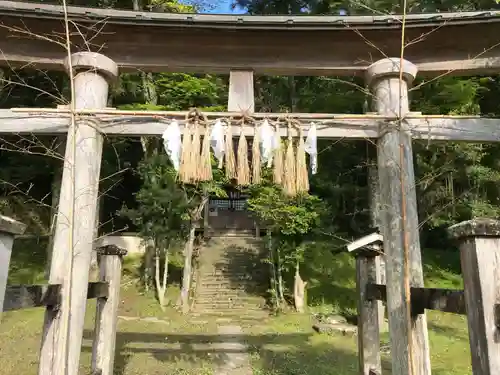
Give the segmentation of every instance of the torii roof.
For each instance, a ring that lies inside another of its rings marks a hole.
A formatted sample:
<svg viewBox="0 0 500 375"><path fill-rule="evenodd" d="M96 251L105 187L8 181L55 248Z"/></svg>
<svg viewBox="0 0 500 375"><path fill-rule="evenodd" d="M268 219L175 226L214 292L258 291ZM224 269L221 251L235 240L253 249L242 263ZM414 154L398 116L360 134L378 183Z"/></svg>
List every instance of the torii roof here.
<svg viewBox="0 0 500 375"><path fill-rule="evenodd" d="M373 62L384 57L397 57L400 53L402 16L396 15L354 16L269 16L192 14L141 12L108 9L68 7L69 18L80 27L73 30L74 51L90 49L105 54L117 62L122 69L130 70L226 73L232 69L252 70L259 74L308 75L349 75L361 73ZM500 67L500 35L498 26L500 11L412 14L406 17L406 39L405 58L418 65L420 74L441 74L449 71L464 75L497 72ZM61 6L36 3L1 1L0 6L0 49L5 65L34 63L39 68L61 69L66 53L62 46L50 40L63 40L63 10Z"/></svg>

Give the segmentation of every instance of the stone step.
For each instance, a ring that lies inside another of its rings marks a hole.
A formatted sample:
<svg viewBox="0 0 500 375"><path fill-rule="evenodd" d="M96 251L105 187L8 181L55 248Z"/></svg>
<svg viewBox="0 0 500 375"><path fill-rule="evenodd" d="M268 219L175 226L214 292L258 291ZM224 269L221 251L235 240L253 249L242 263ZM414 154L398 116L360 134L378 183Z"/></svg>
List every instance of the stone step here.
<svg viewBox="0 0 500 375"><path fill-rule="evenodd" d="M254 263L253 259L243 260L239 260L222 258L203 259L203 257L199 257L201 268L200 269L204 269L226 271L245 271L253 268L262 272L262 267L267 266L264 264Z"/></svg>
<svg viewBox="0 0 500 375"><path fill-rule="evenodd" d="M242 281L249 280L259 280L265 277L261 272L252 272L251 274L247 272L203 272L197 273L199 278L219 280L220 279L229 279L227 278L242 280Z"/></svg>
<svg viewBox="0 0 500 375"><path fill-rule="evenodd" d="M265 306L261 307L253 306L243 306L245 307L237 306L230 307L226 306L218 306L214 308L208 306L204 306L194 305L192 312L202 313L203 312L218 315L216 314L223 315L267 315L268 311L266 310Z"/></svg>
<svg viewBox="0 0 500 375"><path fill-rule="evenodd" d="M268 280L266 279L247 279L227 277L216 277L210 276L208 277L198 276L197 280L198 279L202 285L208 285L218 284L227 285L242 286L251 285L259 285Z"/></svg>
<svg viewBox="0 0 500 375"><path fill-rule="evenodd" d="M226 312L230 312L235 315L239 316L244 315L255 315L264 313L265 306L260 307L256 307L250 308L246 306L230 306L226 305L218 306L212 306L204 305L202 306L197 306L193 308L193 311L198 312L218 314L223 314Z"/></svg>
<svg viewBox="0 0 500 375"><path fill-rule="evenodd" d="M250 230L246 230L238 229L236 230L214 230L208 231L207 236L210 237L222 238L227 237L254 238L256 238L255 235L255 231Z"/></svg>
<svg viewBox="0 0 500 375"><path fill-rule="evenodd" d="M248 290L248 288L237 289L233 289L221 288L216 289L198 288L195 294L197 296L204 296L217 298L215 297L220 296L242 297L249 298L262 298L263 295L263 291L255 290Z"/></svg>
<svg viewBox="0 0 500 375"><path fill-rule="evenodd" d="M206 292L210 292L214 294L221 292L232 292L230 291L239 292L246 292L252 294L262 291L267 290L262 286L257 284L235 285L232 283L201 283L197 285L196 292L197 293L202 291Z"/></svg>
<svg viewBox="0 0 500 375"><path fill-rule="evenodd" d="M242 305L244 304L260 306L261 305L265 305L265 300L260 298L230 298L225 299L223 298L215 298L217 299L206 297L199 297L194 299L195 303L196 304L200 305L204 304L208 304L212 305L217 304L229 304L236 305L234 304Z"/></svg>
<svg viewBox="0 0 500 375"><path fill-rule="evenodd" d="M225 288L214 288L210 289L205 288L201 289L196 289L195 296L199 297L204 296L202 297L216 298L217 296L226 297L233 297L254 296L262 296L267 292L263 289L253 288L254 289L247 288L243 288L238 290Z"/></svg>
<svg viewBox="0 0 500 375"><path fill-rule="evenodd" d="M263 284L263 283L254 282L240 283L234 281L226 280L207 280L200 278L196 280L198 280L198 288L212 289L216 290L217 289L229 289L238 290L253 289Z"/></svg>
<svg viewBox="0 0 500 375"><path fill-rule="evenodd" d="M268 318L270 315L266 311L262 310L255 312L250 312L245 310L237 311L228 310L226 311L193 311L192 315L199 317L220 318L224 318L238 320L252 320L254 319L259 320Z"/></svg>

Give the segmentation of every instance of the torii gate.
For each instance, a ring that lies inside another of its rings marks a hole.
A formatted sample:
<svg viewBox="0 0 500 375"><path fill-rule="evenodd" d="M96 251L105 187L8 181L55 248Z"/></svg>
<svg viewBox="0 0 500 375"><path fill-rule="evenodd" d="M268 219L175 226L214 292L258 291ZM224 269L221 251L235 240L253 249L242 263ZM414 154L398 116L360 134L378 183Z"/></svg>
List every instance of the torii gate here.
<svg viewBox="0 0 500 375"><path fill-rule="evenodd" d="M334 69L312 67L311 61L299 60L305 51L289 55L281 62L267 60L252 59L254 64L227 59L227 55L191 56L176 65L174 56L166 66L160 64L158 59L150 66L146 50L137 51L127 59L111 48L121 67L130 68L130 60L138 67L154 70L187 68L191 71L230 71L229 113L206 113L213 117L237 117L241 109L254 111L253 72L259 71L271 74L341 74L364 73L367 85L374 96L373 106L377 113L362 115L305 114L289 114L301 122L319 121L318 138L376 138L382 228L387 265L387 288L392 357L392 374L397 375L431 375L429 349L425 314L416 316L410 329L407 324L407 292L403 285L403 248L408 244L412 286L423 286L412 150L412 139L482 142L500 141L500 120L475 117L425 116L410 112L408 102L408 88L416 76L419 67L412 62L398 58L383 58L369 65L355 65L338 58ZM118 136L161 135L166 125L158 116L182 119L186 112L161 112L144 114L106 109L109 85L118 75L118 63L101 53L77 52L71 56L71 65L75 72L75 106L78 112L75 128L71 123L68 112L46 109L0 110L0 133L68 134L50 277L50 283L60 283L71 296L70 302L64 298L58 314L47 309L41 353L39 375L62 375L67 356L69 368L66 374L76 375L78 371L90 261L94 236L103 135ZM10 32L20 32L15 27L20 14L36 29L45 29L61 16L60 7L39 4L33 5L5 1L0 6L0 19ZM62 67L64 52L56 52L40 47L40 40L26 42L21 52L0 33L0 46L8 63L34 63L43 67ZM165 16L178 21L185 16L78 8L70 8L70 16L93 15L92 23L101 12L113 27L123 31L137 26L141 21L131 25L124 20L133 16L137 20L149 17L148 23ZM476 60L457 59L451 64L464 73L491 71L500 67L491 52L489 57ZM450 63L441 56L420 50L414 54L423 72L435 74L447 69ZM225 23L238 23L241 16L225 16L224 20L191 15L190 23L197 18L204 28L228 37L231 31L220 32ZM333 17L301 17L296 29L287 21L284 26L296 32L311 23L326 28ZM266 39L279 41L283 31L270 32L284 23L282 17L266 18L269 35ZM342 27L371 23L377 17L342 17ZM412 19L424 22L427 28L436 26L435 15L414 15ZM374 366L380 368L380 357L378 353L361 353L370 357ZM445 14L438 14L446 22L442 28L454 25L454 18ZM278 117L282 114L253 113L253 117ZM455 38L458 30L467 35L467 25L451 30ZM244 20L262 25L263 20L246 16ZM316 58L323 58L326 50L315 50ZM70 256L73 252L74 268L69 276ZM413 349L412 363L407 362L409 346ZM253 127L243 128L246 135L253 136ZM67 219L73 216L74 221L70 232ZM391 24L376 29L391 30ZM468 16L476 21L479 16L475 13ZM74 249L68 249L66 244L74 242ZM368 375L368 369L361 369L364 375ZM127 38L136 32L127 32ZM464 25L463 16L458 24ZM474 34L475 43L480 38ZM71 340L66 336L71 330Z"/></svg>

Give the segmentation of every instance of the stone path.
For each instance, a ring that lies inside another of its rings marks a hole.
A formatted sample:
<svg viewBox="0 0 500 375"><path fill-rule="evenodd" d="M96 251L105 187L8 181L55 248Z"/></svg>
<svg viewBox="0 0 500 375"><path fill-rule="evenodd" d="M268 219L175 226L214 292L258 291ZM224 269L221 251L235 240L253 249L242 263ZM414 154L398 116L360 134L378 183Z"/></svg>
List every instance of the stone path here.
<svg viewBox="0 0 500 375"><path fill-rule="evenodd" d="M218 352L219 363L214 372L214 375L252 375L253 373L251 367L249 355L247 351L247 345L241 340L241 336L243 335L241 327L237 325L225 325L220 327L219 325L218 332L224 339L212 344L212 349Z"/></svg>

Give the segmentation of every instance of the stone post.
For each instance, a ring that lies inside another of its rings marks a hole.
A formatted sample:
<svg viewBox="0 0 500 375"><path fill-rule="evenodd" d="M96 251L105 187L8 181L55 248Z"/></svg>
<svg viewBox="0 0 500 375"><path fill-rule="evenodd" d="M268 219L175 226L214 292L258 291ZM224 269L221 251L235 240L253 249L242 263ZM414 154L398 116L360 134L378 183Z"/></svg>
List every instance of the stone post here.
<svg viewBox="0 0 500 375"><path fill-rule="evenodd" d="M46 310L39 371L39 375L77 375L79 366L91 257L95 232L99 180L103 140L96 121L90 116L77 116L75 123L68 130L63 173L54 240L54 245L49 284L62 284L62 302L58 311L52 308ZM71 61L65 61L66 69L73 68L75 92L74 102L76 110L106 108L108 99L109 81L114 79L119 75L117 65L107 57L97 53L81 52L71 55Z"/></svg>
<svg viewBox="0 0 500 375"><path fill-rule="evenodd" d="M380 198L380 207L386 266L387 304L391 345L392 375L427 375L431 374L427 326L425 314L410 317L410 312L407 305L408 291L404 284L405 266L405 252L408 256L409 278L412 287L423 287L423 277L420 248L411 134L403 117L409 112L408 95L408 87L416 76L417 66L403 59L402 66L399 58L388 58L379 61L368 67L366 74L367 83L373 94L373 106L379 114L399 118L395 121L381 121L377 146L377 152ZM403 73L400 81L400 67Z"/></svg>
<svg viewBox="0 0 500 375"><path fill-rule="evenodd" d="M1 319L7 283L10 261L13 245L15 235L19 235L23 234L26 228L26 225L8 217L0 215L0 321Z"/></svg>
<svg viewBox="0 0 500 375"><path fill-rule="evenodd" d="M472 363L472 371L474 375L494 375L500 373L500 293L500 221L489 219L473 219L455 225L449 228L450 235L459 241L462 272L464 283L464 289Z"/></svg>

